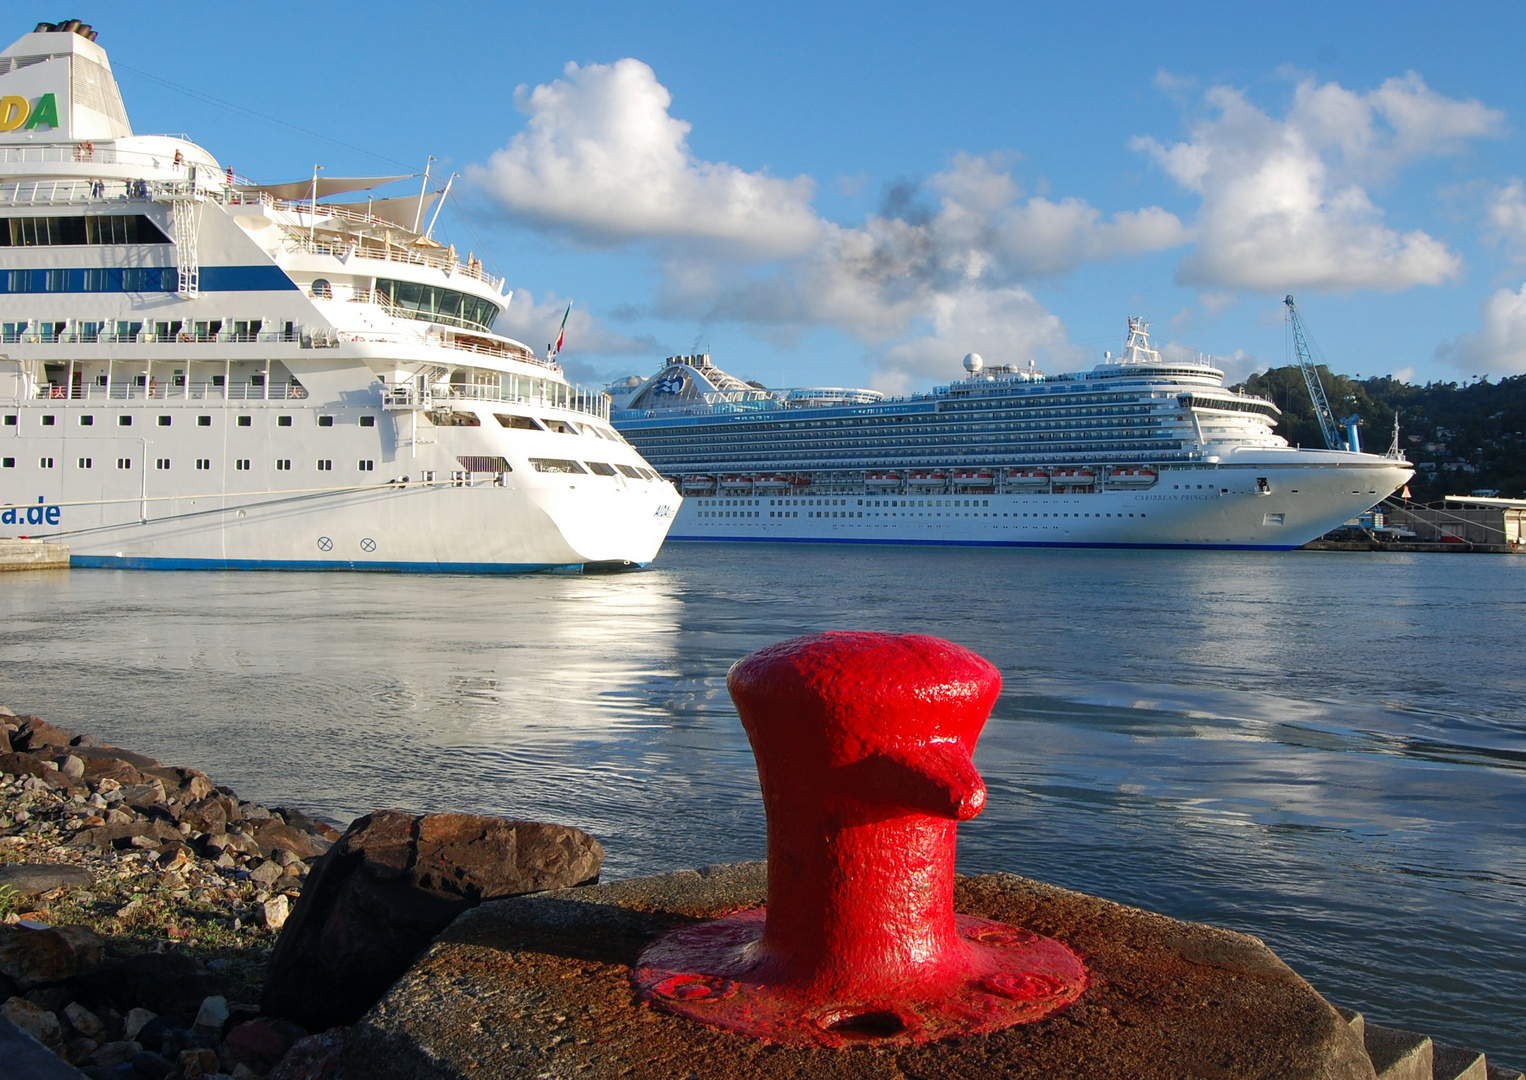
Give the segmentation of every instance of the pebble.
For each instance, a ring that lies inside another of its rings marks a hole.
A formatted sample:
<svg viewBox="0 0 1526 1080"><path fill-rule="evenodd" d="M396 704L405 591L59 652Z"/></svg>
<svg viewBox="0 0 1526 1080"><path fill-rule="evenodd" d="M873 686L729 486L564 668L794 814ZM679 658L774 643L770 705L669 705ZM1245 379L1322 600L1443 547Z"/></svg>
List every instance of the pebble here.
<svg viewBox="0 0 1526 1080"><path fill-rule="evenodd" d="M266 928L278 933L289 917L290 911L290 903L287 897L283 894L274 897L261 904L262 921Z"/></svg>
<svg viewBox="0 0 1526 1080"><path fill-rule="evenodd" d="M228 1003L225 997L219 995L206 997L202 1003L195 1019L195 1026L220 1032L229 1015Z"/></svg>

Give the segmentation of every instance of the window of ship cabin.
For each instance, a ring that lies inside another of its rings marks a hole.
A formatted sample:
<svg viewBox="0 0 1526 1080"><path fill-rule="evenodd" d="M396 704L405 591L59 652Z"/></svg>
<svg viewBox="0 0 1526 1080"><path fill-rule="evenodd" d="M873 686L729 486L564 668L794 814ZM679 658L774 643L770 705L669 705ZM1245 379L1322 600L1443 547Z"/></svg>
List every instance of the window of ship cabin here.
<svg viewBox="0 0 1526 1080"><path fill-rule="evenodd" d="M196 469L202 471L209 471L211 467L210 459L196 459Z"/></svg>
<svg viewBox="0 0 1526 1080"><path fill-rule="evenodd" d="M93 468L93 459L88 457L82 457L78 459L78 467L81 469L89 469Z"/></svg>
<svg viewBox="0 0 1526 1080"><path fill-rule="evenodd" d="M44 426L54 426L56 423L56 416L50 414L46 414L41 417L41 424Z"/></svg>
<svg viewBox="0 0 1526 1080"><path fill-rule="evenodd" d="M130 415L119 415L118 420L119 426L127 427L132 425L133 421L133 417Z"/></svg>
<svg viewBox="0 0 1526 1080"><path fill-rule="evenodd" d="M54 459L51 457L43 457L39 459L39 467L43 469L50 469L54 467Z"/></svg>
<svg viewBox="0 0 1526 1080"><path fill-rule="evenodd" d="M317 459L317 471L332 471L332 459Z"/></svg>
<svg viewBox="0 0 1526 1080"><path fill-rule="evenodd" d="M376 416L368 415L364 415L359 418L359 426L365 428L375 427Z"/></svg>
<svg viewBox="0 0 1526 1080"><path fill-rule="evenodd" d="M276 459L275 468L279 471L289 471L291 468L291 463L290 459Z"/></svg>
<svg viewBox="0 0 1526 1080"><path fill-rule="evenodd" d="M546 430L543 426L531 417L512 414L500 414L494 413L495 419L505 428L528 430Z"/></svg>
<svg viewBox="0 0 1526 1080"><path fill-rule="evenodd" d="M0 467L7 468L15 468L15 458L11 457L0 459Z"/></svg>
<svg viewBox="0 0 1526 1080"><path fill-rule="evenodd" d="M196 321L194 325L194 339L199 342L215 341L223 326L221 319L220 320Z"/></svg>
<svg viewBox="0 0 1526 1080"><path fill-rule="evenodd" d="M263 387L265 384L265 378L264 374L254 374L250 376L250 386Z"/></svg>
<svg viewBox="0 0 1526 1080"><path fill-rule="evenodd" d="M323 427L330 427L334 426L334 417L330 415L323 415L318 417L318 426Z"/></svg>
<svg viewBox="0 0 1526 1080"><path fill-rule="evenodd" d="M212 384L214 387L221 388L225 385L225 377L222 375L214 375L212 378Z"/></svg>
<svg viewBox="0 0 1526 1080"><path fill-rule="evenodd" d="M251 468L251 463L250 459L237 459L235 463L236 471L247 471Z"/></svg>
<svg viewBox="0 0 1526 1080"><path fill-rule="evenodd" d="M531 458L530 461L533 468L538 472L551 473L563 473L586 474L586 470L576 461L561 459L543 459Z"/></svg>
<svg viewBox="0 0 1526 1080"><path fill-rule="evenodd" d="M315 279L310 288L310 294L314 297L327 299L332 297L332 290L329 282L325 279Z"/></svg>
<svg viewBox="0 0 1526 1080"><path fill-rule="evenodd" d="M201 415L197 417L197 426L206 427L211 426L212 418L208 415Z"/></svg>
<svg viewBox="0 0 1526 1080"><path fill-rule="evenodd" d="M79 424L82 426L93 426L94 419L93 415L86 414L79 417Z"/></svg>
<svg viewBox="0 0 1526 1080"><path fill-rule="evenodd" d="M17 426L19 418L17 414L5 414L4 419L4 426Z"/></svg>
<svg viewBox="0 0 1526 1080"><path fill-rule="evenodd" d="M249 342L257 340L258 335L262 328L262 320L234 320L232 324L233 340L239 342Z"/></svg>
<svg viewBox="0 0 1526 1080"><path fill-rule="evenodd" d="M280 427L288 427L292 426L292 417L288 415L277 416L277 425Z"/></svg>
<svg viewBox="0 0 1526 1080"><path fill-rule="evenodd" d="M236 418L236 426L241 427L248 427L252 426L252 417L247 415L241 415Z"/></svg>
<svg viewBox="0 0 1526 1080"><path fill-rule="evenodd" d="M156 469L161 470L169 470L171 466L170 458L160 458L156 460Z"/></svg>

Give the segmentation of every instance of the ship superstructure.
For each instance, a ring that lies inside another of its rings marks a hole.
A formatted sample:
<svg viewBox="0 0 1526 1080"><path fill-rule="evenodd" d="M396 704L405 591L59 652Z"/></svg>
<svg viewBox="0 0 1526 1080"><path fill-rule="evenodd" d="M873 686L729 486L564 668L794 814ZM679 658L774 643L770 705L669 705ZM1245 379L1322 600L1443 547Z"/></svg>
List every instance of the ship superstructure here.
<svg viewBox="0 0 1526 1080"><path fill-rule="evenodd" d="M724 374L705 356L672 357L649 380L618 386L614 425L689 497L673 528L673 539L1020 545L1141 546L1288 549L1298 547L1374 505L1410 479L1411 464L1396 456L1294 448L1273 431L1281 411L1270 401L1225 389L1223 372L1202 361L1165 360L1151 345L1145 321L1131 317L1123 353L1083 372L1050 376L1033 366L989 366L975 353L965 358L966 377L925 394L887 400L873 391L844 389L766 390Z"/></svg>
<svg viewBox="0 0 1526 1080"><path fill-rule="evenodd" d="M648 562L657 553L682 499L610 424L608 395L570 384L557 362L492 329L510 301L502 279L427 235L428 197L337 203L323 200L403 178L326 178L274 186L249 182L183 137L133 135L106 53L88 26L43 23L0 54L0 535L67 542L75 565L150 567L300 567L500 572Z"/></svg>

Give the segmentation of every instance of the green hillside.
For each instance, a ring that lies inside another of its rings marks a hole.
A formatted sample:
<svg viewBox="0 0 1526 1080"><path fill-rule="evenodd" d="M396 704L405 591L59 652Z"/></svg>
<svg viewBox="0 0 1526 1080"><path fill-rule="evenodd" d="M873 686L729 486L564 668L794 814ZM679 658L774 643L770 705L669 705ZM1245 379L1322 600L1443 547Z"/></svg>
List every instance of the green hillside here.
<svg viewBox="0 0 1526 1080"><path fill-rule="evenodd" d="M1382 453L1390 446L1396 409L1399 417L1402 451L1419 469L1410 490L1417 501L1439 500L1445 494L1468 494L1480 489L1497 489L1502 497L1526 497L1526 376L1512 376L1497 382L1408 384L1385 377L1360 380L1333 374L1323 365L1318 368L1336 418L1357 414L1362 417L1361 436L1363 450ZM1252 376L1236 389L1271 400L1284 412L1276 431L1295 445L1322 447L1324 443L1300 369L1290 365Z"/></svg>

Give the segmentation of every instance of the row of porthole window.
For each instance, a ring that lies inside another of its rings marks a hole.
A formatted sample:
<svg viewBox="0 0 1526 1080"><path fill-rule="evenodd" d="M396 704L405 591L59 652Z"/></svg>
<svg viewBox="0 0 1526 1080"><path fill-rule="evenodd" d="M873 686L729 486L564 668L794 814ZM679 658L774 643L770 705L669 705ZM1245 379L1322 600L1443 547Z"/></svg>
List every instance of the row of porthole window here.
<svg viewBox="0 0 1526 1080"><path fill-rule="evenodd" d="M375 467L373 459L362 459L357 462L357 470L363 472L373 472ZM252 471L252 459L235 459L235 471ZM167 457L155 458L155 470L166 471L171 469L171 459ZM317 471L324 472L333 471L333 459L317 459ZM212 467L211 459L197 458L195 462L195 470L210 471ZM279 471L290 471L292 467L291 459L275 459L275 468ZM78 457L76 466L81 469L93 469L93 457ZM55 468L55 457L45 456L39 459L39 468L50 469ZM133 459L120 456L117 460L117 468L123 470L132 469ZM0 468L15 468L17 460L13 457L0 458Z"/></svg>
<svg viewBox="0 0 1526 1080"><path fill-rule="evenodd" d="M118 427L131 427L135 421L132 414L119 414L117 418ZM292 415L288 414L277 415L277 427L293 427ZM57 426L57 414L41 414L41 426ZM376 418L372 415L359 416L359 426L365 428L375 427ZM238 415L235 422L237 427L252 427L252 415ZM79 426L94 426L95 414L81 414L78 418ZM197 427L212 427L212 415L203 414L196 417ZM7 427L19 426L19 414L5 414L3 422ZM320 415L318 419L318 427L333 427L335 418L330 415ZM157 415L157 426L172 427L173 415Z"/></svg>

